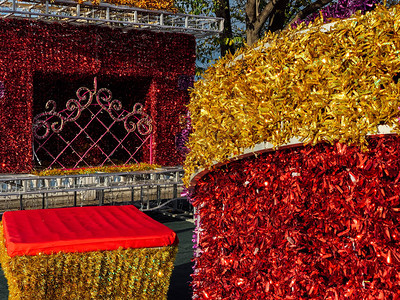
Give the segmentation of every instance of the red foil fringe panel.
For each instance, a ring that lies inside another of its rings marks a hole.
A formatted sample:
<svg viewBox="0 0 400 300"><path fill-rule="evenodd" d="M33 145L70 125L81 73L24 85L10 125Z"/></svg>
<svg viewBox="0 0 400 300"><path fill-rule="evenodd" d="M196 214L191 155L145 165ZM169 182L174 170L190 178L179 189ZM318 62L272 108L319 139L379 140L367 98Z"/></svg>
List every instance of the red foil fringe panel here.
<svg viewBox="0 0 400 300"><path fill-rule="evenodd" d="M399 299L400 291L400 182L400 138L395 135L369 137L369 151L361 152L359 148L338 143L334 145L324 144L294 148L267 153L254 157L232 162L205 175L196 185L194 196L194 204L200 214L199 243L201 254L195 259L196 267L192 282L196 299Z"/></svg>
<svg viewBox="0 0 400 300"><path fill-rule="evenodd" d="M0 80L3 85L0 101L0 139L2 143L0 150L0 173L16 173L29 172L32 168L32 134L33 76L40 74L51 74L62 77L67 75L82 76L130 77L139 77L152 78L151 89L145 104L147 112L153 117L155 137L153 147L155 158L154 163L162 165L177 165L182 163L182 157L174 148L174 136L179 130L179 115L187 113L185 105L189 102L188 92L177 89L180 75L193 76L195 71L195 37L186 34L164 33L130 30L126 32L105 27L83 26L26 20L4 19L0 22ZM144 155L144 161L149 158L148 150Z"/></svg>

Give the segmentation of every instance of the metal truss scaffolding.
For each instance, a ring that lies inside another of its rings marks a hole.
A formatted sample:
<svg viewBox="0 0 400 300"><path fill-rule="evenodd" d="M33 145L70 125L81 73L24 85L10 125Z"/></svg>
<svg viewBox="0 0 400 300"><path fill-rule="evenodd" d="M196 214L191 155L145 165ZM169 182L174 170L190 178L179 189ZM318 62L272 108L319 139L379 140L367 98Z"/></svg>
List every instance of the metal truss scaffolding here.
<svg viewBox="0 0 400 300"><path fill-rule="evenodd" d="M0 174L0 217L4 211L12 210L35 209L98 205L122 205L131 204L136 206L143 211L157 210L162 211L174 210L178 212L180 203L186 199L181 196L183 189L182 179L184 172L181 167L171 168L166 167L155 170L117 173L99 173L75 175L43 176L37 176L29 174ZM180 213L190 215L187 208Z"/></svg>
<svg viewBox="0 0 400 300"><path fill-rule="evenodd" d="M166 32L180 32L193 35L197 38L218 34L223 31L223 19L219 18L175 13L165 11L149 10L125 6L113 5L106 3L101 3L98 5L93 5L89 2L79 3L69 0L41 1L36 1L0 0L0 18L32 18L40 20L65 22L76 24L88 24L118 27L125 29L143 29Z"/></svg>

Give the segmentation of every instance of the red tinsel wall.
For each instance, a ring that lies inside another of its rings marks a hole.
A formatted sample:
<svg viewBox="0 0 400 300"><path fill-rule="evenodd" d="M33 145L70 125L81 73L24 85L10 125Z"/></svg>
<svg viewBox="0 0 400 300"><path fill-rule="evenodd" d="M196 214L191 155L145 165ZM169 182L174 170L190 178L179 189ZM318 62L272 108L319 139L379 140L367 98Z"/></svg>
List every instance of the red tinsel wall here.
<svg viewBox="0 0 400 300"><path fill-rule="evenodd" d="M322 144L276 151L230 163L207 174L197 183L194 194L194 204L199 210L200 220L199 241L200 256L195 259L196 266L192 282L197 299L400 299L400 181L400 138L396 135L370 137L368 152L363 152L357 147L351 147L338 143L334 145Z"/></svg>
<svg viewBox="0 0 400 300"><path fill-rule="evenodd" d="M187 91L178 88L179 78L183 76L193 76L195 71L195 38L190 35L131 30L126 32L105 27L81 26L25 20L4 19L0 21L0 138L1 142L0 153L0 173L9 172L29 172L32 167L32 134L33 78L34 74L58 74L65 78L67 74L90 76L124 77L151 78L152 82L145 104L147 112L153 117L155 137L153 147L154 163L165 165L176 165L182 163L182 158L176 151L174 145L174 136L179 130L179 115L186 113L185 105L190 100ZM148 159L148 152L144 152L144 160Z"/></svg>

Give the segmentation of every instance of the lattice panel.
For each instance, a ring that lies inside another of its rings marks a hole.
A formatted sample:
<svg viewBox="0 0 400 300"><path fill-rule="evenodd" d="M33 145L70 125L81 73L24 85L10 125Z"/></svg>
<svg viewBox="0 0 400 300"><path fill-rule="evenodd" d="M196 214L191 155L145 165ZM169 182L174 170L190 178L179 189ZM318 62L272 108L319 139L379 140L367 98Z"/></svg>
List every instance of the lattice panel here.
<svg viewBox="0 0 400 300"><path fill-rule="evenodd" d="M64 168L88 166L97 166L136 163L141 161L141 151L145 145L152 143L152 122L150 116L145 113L141 103L134 104L131 111L124 109L120 101L112 98L112 93L109 89L97 87L97 80L95 77L93 90L82 86L76 92L77 99L68 100L63 110L57 111L56 101L50 100L46 103L46 111L35 116L33 122L33 142L34 158L42 167L51 168ZM152 159L150 154L150 164Z"/></svg>

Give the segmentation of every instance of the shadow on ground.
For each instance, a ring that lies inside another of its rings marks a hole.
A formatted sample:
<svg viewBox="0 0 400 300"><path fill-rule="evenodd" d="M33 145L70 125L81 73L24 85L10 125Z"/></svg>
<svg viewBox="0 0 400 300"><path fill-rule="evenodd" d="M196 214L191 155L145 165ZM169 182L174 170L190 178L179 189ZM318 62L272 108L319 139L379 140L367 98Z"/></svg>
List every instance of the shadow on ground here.
<svg viewBox="0 0 400 300"><path fill-rule="evenodd" d="M7 300L8 298L8 287L7 282L4 276L3 270L0 269L0 300Z"/></svg>
<svg viewBox="0 0 400 300"><path fill-rule="evenodd" d="M168 293L168 300L188 300L192 299L192 291L190 286L193 263L191 262L193 255L193 245L192 238L194 226L193 223L162 215L158 213L148 213L149 216L161 223L162 223L176 232L178 236L179 240L178 252L175 261L175 266L171 276L169 292Z"/></svg>
<svg viewBox="0 0 400 300"><path fill-rule="evenodd" d="M192 267L192 263L186 263L186 264L175 266L171 277L170 286L168 293L168 300L188 300L192 299L192 291L190 287L191 278L190 275L193 271Z"/></svg>

